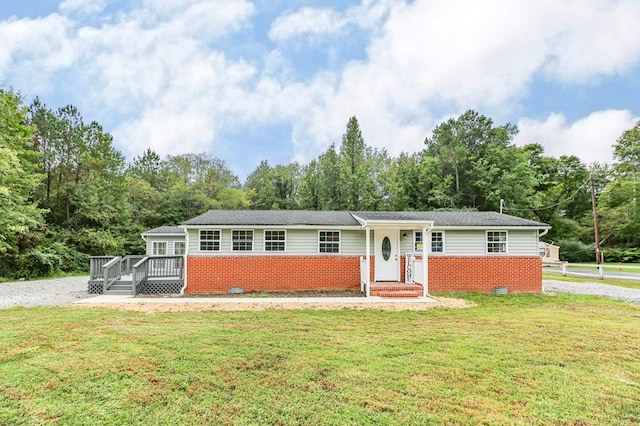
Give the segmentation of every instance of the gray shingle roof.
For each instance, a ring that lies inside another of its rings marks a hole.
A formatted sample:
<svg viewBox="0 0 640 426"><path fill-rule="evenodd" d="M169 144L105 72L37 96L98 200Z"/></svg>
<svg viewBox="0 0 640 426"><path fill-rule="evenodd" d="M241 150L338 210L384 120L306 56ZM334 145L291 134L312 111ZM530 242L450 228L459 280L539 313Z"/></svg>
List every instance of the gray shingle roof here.
<svg viewBox="0 0 640 426"><path fill-rule="evenodd" d="M549 227L543 223L495 212L455 211L436 211L414 212L378 212L354 212L353 214L365 220L421 220L434 221L434 226L442 227L453 226L469 227L478 226L503 226L508 227L512 226Z"/></svg>
<svg viewBox="0 0 640 426"><path fill-rule="evenodd" d="M384 212L380 211L372 212L320 211L271 210L211 210L206 213L183 222L182 225L260 226L287 226L304 225L327 226L358 226L359 222L353 217L354 215L364 220L433 221L436 227L458 226L465 227L500 226L509 227L514 226L523 227L549 227L546 224L534 221L495 212L451 212L437 211L415 212Z"/></svg>
<svg viewBox="0 0 640 426"><path fill-rule="evenodd" d="M155 228L144 232L143 235L152 234L179 234L181 235L185 233L185 229L175 226L162 226Z"/></svg>
<svg viewBox="0 0 640 426"><path fill-rule="evenodd" d="M183 222L182 225L243 225L287 226L302 225L335 226L358 226L359 224L348 211L310 211L288 210L211 210L206 213Z"/></svg>

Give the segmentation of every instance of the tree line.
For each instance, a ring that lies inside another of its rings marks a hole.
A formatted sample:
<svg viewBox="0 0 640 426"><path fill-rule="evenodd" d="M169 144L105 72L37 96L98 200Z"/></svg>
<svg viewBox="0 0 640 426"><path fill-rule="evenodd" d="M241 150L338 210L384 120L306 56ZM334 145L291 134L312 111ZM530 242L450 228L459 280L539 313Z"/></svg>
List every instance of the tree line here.
<svg viewBox="0 0 640 426"><path fill-rule="evenodd" d="M150 148L129 162L114 146L112 136L96 121L86 122L76 107L70 105L52 110L37 98L27 105L13 90L0 90L0 277L34 277L58 271L86 269L88 255L116 255L144 253L141 232L162 225L174 225L210 209L301 209L324 210L498 210L502 199L507 213L548 223L554 226L545 239L561 244L564 253L590 256L594 237L588 177L594 175L605 258L611 252L622 260L640 259L640 209L637 198L640 194L640 122L622 134L614 146L615 164L585 164L576 156L547 157L541 145L533 143L519 148L512 141L518 130L512 124L496 125L491 119L471 110L436 127L421 152L393 155L366 145L356 117L350 117L340 143L332 145L311 162L272 165L264 159L242 183L223 160L202 152L161 157Z"/></svg>

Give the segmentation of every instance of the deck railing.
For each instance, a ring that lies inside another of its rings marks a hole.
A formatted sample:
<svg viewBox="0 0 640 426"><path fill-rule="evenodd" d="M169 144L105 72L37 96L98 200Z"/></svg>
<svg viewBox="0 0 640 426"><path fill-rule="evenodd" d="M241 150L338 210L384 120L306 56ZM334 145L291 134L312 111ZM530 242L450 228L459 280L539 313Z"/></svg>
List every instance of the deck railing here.
<svg viewBox="0 0 640 426"><path fill-rule="evenodd" d="M121 264L122 258L118 256L114 258L102 266L103 272L103 295L111 284L121 278Z"/></svg>
<svg viewBox="0 0 640 426"><path fill-rule="evenodd" d="M184 256L146 256L137 262L132 268L132 277L133 291L134 295L139 294L139 289L141 284L153 283L153 279L160 280L164 278L175 281L180 281L183 279L184 267Z"/></svg>
<svg viewBox="0 0 640 426"><path fill-rule="evenodd" d="M128 275L132 273L132 269L134 265L145 257L145 255L126 255L122 260L122 266L121 270L123 275Z"/></svg>
<svg viewBox="0 0 640 426"><path fill-rule="evenodd" d="M101 280L104 278L103 273L103 266L113 259L114 259L114 256L95 256L90 258L90 280Z"/></svg>
<svg viewBox="0 0 640 426"><path fill-rule="evenodd" d="M361 292L366 293L367 293L367 286L369 274L368 266L366 258L362 257L360 257L360 274Z"/></svg>

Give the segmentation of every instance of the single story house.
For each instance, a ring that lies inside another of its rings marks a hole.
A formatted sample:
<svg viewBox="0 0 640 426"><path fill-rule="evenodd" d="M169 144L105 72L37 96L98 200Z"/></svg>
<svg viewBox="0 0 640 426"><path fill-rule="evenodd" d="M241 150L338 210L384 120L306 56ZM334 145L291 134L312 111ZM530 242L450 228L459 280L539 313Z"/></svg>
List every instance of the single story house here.
<svg viewBox="0 0 640 426"><path fill-rule="evenodd" d="M422 296L432 292L492 292L495 287L506 287L510 293L536 293L542 290L541 258L538 251L539 237L550 230L550 225L495 212L389 212L212 210L184 222L178 227L160 227L141 234L147 243L147 255L185 255L184 292L190 294L266 291L342 290L360 290L369 295L392 296Z"/></svg>
<svg viewBox="0 0 640 426"><path fill-rule="evenodd" d="M540 241L539 246L539 255L541 256L543 265L554 265L560 263L559 253L560 247L556 245Z"/></svg>

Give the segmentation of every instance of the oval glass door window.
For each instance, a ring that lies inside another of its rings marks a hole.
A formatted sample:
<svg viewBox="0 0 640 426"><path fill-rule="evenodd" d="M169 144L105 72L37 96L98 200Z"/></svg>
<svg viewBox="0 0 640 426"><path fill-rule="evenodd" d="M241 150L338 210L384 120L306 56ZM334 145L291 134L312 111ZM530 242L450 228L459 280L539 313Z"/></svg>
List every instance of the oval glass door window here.
<svg viewBox="0 0 640 426"><path fill-rule="evenodd" d="M388 261L390 257L391 251L391 245L390 240L389 238L385 236L382 242L382 254L385 261Z"/></svg>

